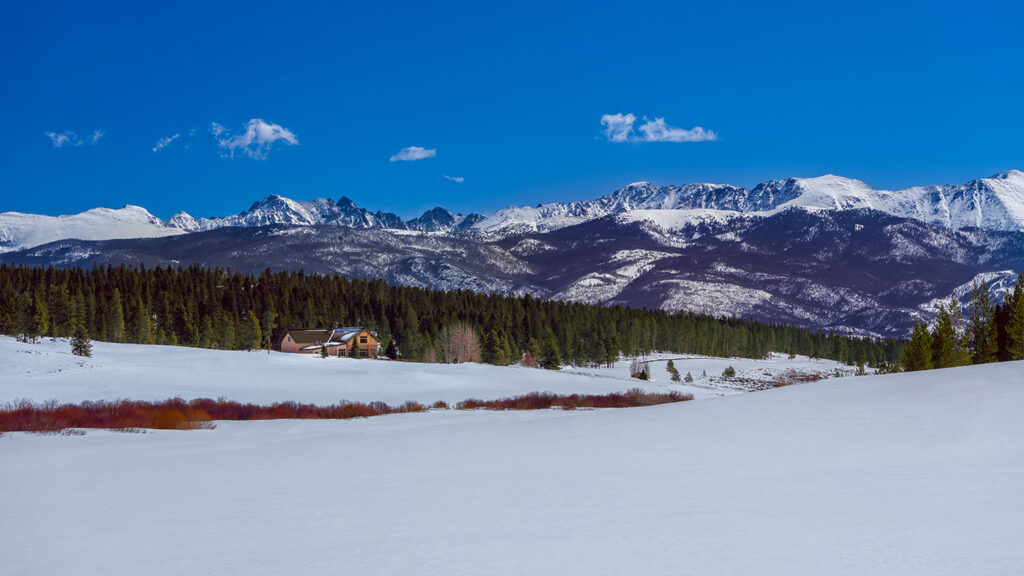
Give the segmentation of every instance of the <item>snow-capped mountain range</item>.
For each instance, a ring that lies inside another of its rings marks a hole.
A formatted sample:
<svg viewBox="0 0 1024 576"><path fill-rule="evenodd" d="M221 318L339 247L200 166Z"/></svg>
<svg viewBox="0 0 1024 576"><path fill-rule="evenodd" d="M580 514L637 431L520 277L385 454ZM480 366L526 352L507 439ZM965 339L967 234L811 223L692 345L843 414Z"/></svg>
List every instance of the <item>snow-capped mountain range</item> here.
<svg viewBox="0 0 1024 576"><path fill-rule="evenodd" d="M363 229L401 230L470 237L491 241L529 233L548 232L619 213L631 220L645 220L675 227L706 218L724 219L743 215L764 216L790 209L841 211L867 209L948 229L976 228L1006 231L1024 230L1024 172L1013 170L960 185L915 187L897 191L877 190L858 180L831 175L768 181L749 189L723 184L695 184L656 186L648 182L634 183L594 200L546 203L535 206L511 206L487 216L479 214L462 215L437 207L414 219L405 220L393 213L365 210L348 198L296 201L276 194L256 202L238 215L212 218L196 218L182 211L164 222L141 207L128 205L118 210L98 208L76 215L55 217L9 212L0 214L0 251L19 250L66 238L92 240L163 236L212 230L225 227L249 227L280 224L304 226L333 225Z"/></svg>
<svg viewBox="0 0 1024 576"><path fill-rule="evenodd" d="M1024 268L1024 172L1011 171L957 186L930 186L897 191L875 191L862 182L835 176L769 181L749 189L711 183L669 186L635 183L594 200L507 208L488 216L453 214L440 206L408 221L390 213L366 211L348 199L297 201L273 195L232 217L198 219L180 212L166 222L133 205L118 210L96 209L77 215L56 217L3 213L0 220L0 262L63 266L129 263L153 266L198 264L258 273L267 267L382 278L394 283L439 288L533 295L537 297L731 315L860 334L905 335L916 318L933 318L938 301L962 296L974 278L988 280L997 299Z"/></svg>

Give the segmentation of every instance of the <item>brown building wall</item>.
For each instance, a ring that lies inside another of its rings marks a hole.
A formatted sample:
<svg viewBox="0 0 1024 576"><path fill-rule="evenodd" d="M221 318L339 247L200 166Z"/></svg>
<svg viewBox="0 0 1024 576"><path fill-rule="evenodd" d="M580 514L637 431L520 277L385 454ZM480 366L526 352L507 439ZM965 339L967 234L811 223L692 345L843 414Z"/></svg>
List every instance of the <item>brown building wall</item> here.
<svg viewBox="0 0 1024 576"><path fill-rule="evenodd" d="M372 335L369 331L363 330L341 346L329 346L329 354L332 356L338 355L351 356L351 348L355 345L359 346L362 357L366 358L378 356L379 340ZM289 333L285 333L280 342L280 351L288 353L321 354L318 346L311 350L304 350L301 348L314 345L311 343L299 343L294 341ZM365 343L361 342L363 338L367 339Z"/></svg>

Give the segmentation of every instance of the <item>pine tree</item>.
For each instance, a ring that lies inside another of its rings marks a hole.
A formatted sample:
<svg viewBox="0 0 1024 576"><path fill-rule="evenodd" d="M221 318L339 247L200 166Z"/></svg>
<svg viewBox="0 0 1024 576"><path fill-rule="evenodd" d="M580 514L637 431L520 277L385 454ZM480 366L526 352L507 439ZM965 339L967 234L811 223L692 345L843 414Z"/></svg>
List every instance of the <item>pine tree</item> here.
<svg viewBox="0 0 1024 576"><path fill-rule="evenodd" d="M351 351L351 358L356 359L362 359L362 352L360 347L356 341L355 336L353 339Z"/></svg>
<svg viewBox="0 0 1024 576"><path fill-rule="evenodd" d="M262 336L259 322L254 312L251 309L247 314L245 319L242 324L240 331L240 348L244 350L250 350L255 348L259 348Z"/></svg>
<svg viewBox="0 0 1024 576"><path fill-rule="evenodd" d="M914 327L911 339L905 350L901 361L904 371L910 371L927 370L933 368L932 359L932 346L931 337L928 331L926 324L915 319Z"/></svg>
<svg viewBox="0 0 1024 576"><path fill-rule="evenodd" d="M32 314L33 300L29 293L25 291L18 296L15 313L13 320L14 328L19 340L30 339L33 328L33 321Z"/></svg>
<svg viewBox="0 0 1024 576"><path fill-rule="evenodd" d="M261 325L261 347L268 349L272 346L271 337L272 339L272 334L276 327L276 323L277 313L272 309L268 309L263 314Z"/></svg>
<svg viewBox="0 0 1024 576"><path fill-rule="evenodd" d="M326 344L322 344L321 347L320 352L320 356L323 358L328 358L329 354Z"/></svg>
<svg viewBox="0 0 1024 576"><path fill-rule="evenodd" d="M53 335L59 337L71 335L74 331L75 327L73 323L73 313L70 294L66 285L62 284L60 285L50 285L48 292L48 306L50 315L51 327Z"/></svg>
<svg viewBox="0 0 1024 576"><path fill-rule="evenodd" d="M670 380L678 382L682 379L678 370L675 366L673 360L669 359L666 366L667 371L670 373Z"/></svg>
<svg viewBox="0 0 1024 576"><path fill-rule="evenodd" d="M73 355L85 357L91 357L92 353L92 343L90 342L88 334L82 324L77 324L73 337L72 336L70 344Z"/></svg>
<svg viewBox="0 0 1024 576"><path fill-rule="evenodd" d="M124 342L125 329L124 312L120 292L116 287L107 305L107 313L105 319L105 336L109 341L118 342Z"/></svg>
<svg viewBox="0 0 1024 576"><path fill-rule="evenodd" d="M943 368L955 366L957 360L956 356L958 341L958 336L954 330L951 317L944 303L940 307L932 333L932 361L934 368Z"/></svg>
<svg viewBox="0 0 1024 576"><path fill-rule="evenodd" d="M398 353L397 348L393 339L388 341L385 350L385 356L391 360L397 359Z"/></svg>
<svg viewBox="0 0 1024 576"><path fill-rule="evenodd" d="M504 366L509 364L511 360L511 352L508 346L507 340L502 333L495 329L493 329L489 332L486 344L486 361L499 366Z"/></svg>
<svg viewBox="0 0 1024 576"><path fill-rule="evenodd" d="M968 344L969 336L966 323L959 303L954 296L949 302L947 309L951 322L954 335L953 362L952 366L965 366L971 364L971 358Z"/></svg>
<svg viewBox="0 0 1024 576"><path fill-rule="evenodd" d="M990 300L987 283L983 281L979 285L976 281L972 285L967 311L967 319L971 359L974 364L981 364L995 361L997 348L996 333L994 321L994 309Z"/></svg>
<svg viewBox="0 0 1024 576"><path fill-rule="evenodd" d="M549 334L541 343L540 358L540 363L541 367L551 370L560 370L562 361L560 351L556 340L553 334Z"/></svg>
<svg viewBox="0 0 1024 576"><path fill-rule="evenodd" d="M684 381L687 383L692 383L694 380L694 378L690 372L687 372L686 376L684 377Z"/></svg>
<svg viewBox="0 0 1024 576"><path fill-rule="evenodd" d="M152 316L141 299L137 299L135 305L131 334L132 342L143 344L150 344L152 337ZM207 345L202 347L209 347L209 341Z"/></svg>
<svg viewBox="0 0 1024 576"><path fill-rule="evenodd" d="M1008 334L1010 359L1015 360L1024 360L1024 296L1021 296L1016 299L1012 314L1012 318L1007 330ZM1018 289L1024 289L1019 282Z"/></svg>
<svg viewBox="0 0 1024 576"><path fill-rule="evenodd" d="M41 294L37 292L34 298L34 303L32 315L31 326L29 334L30 338L34 340L41 336L46 335L50 329L49 313L46 304L43 299Z"/></svg>

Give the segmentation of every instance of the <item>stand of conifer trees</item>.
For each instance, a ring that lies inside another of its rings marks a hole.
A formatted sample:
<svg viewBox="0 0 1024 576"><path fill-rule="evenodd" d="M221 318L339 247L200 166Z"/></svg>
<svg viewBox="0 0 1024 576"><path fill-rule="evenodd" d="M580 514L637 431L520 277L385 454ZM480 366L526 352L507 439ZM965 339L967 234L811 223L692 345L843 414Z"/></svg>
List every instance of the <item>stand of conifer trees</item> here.
<svg viewBox="0 0 1024 576"><path fill-rule="evenodd" d="M1024 360L1024 274L1019 274L1014 290L1007 292L1003 302L997 305L992 304L986 282L973 283L966 308L962 311L956 300L941 304L935 323L931 330L922 322L915 322L915 328L901 360L902 369L912 371L988 363L998 361Z"/></svg>
<svg viewBox="0 0 1024 576"><path fill-rule="evenodd" d="M195 266L184 268L106 267L58 269L0 265L0 333L24 335L29 338L73 336L79 326L92 340L230 349L268 348L276 344L284 327L364 326L378 333L383 346L405 360L437 359L436 342L445 328L465 323L481 338L483 362L506 364L518 362L527 351L542 366L608 364L621 354L640 355L655 351L758 358L773 352L787 352L874 366L899 360L905 341L852 338L785 326L682 312L611 307L519 297L387 285L384 281L268 270L257 276Z"/></svg>

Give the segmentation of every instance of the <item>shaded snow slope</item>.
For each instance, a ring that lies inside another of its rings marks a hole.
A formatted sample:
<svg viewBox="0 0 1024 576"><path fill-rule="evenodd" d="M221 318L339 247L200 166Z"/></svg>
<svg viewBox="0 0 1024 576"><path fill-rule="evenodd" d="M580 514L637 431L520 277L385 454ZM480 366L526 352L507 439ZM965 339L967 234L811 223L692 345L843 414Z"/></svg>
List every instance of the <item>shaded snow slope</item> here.
<svg viewBox="0 0 1024 576"><path fill-rule="evenodd" d="M442 400L451 403L471 398L492 399L537 391L564 394L606 394L640 386L653 391L676 390L700 398L736 392L740 387L715 380L728 364L734 366L742 378L763 381L788 370L832 375L836 369L851 370L832 361L802 359L790 360L780 356L768 361L761 360L666 356L652 363L652 381L645 383L629 377L628 362L619 362L614 368L546 370L473 364L448 365L345 359L278 353L221 351L169 346L155 346L94 342L93 358L73 357L68 341L46 339L37 344L20 343L8 336L0 336L0 403L20 400L74 402L124 398L152 401L170 398L225 397L230 400L267 404L284 401L331 404L342 400L396 404L411 400L426 403ZM663 358L672 357L683 374L690 370L698 380L691 386L670 382Z"/></svg>
<svg viewBox="0 0 1024 576"><path fill-rule="evenodd" d="M11 212L0 213L0 253L28 248L64 239L99 240L158 237L182 234L182 230L168 225L139 206L127 205L120 209L96 208L79 214L63 216L49 216Z"/></svg>
<svg viewBox="0 0 1024 576"><path fill-rule="evenodd" d="M97 431L78 437L8 434L0 440L0 493L8 495L0 522L5 551L0 574L74 574L142 573L153 576L199 573L228 575L333 574L636 574L953 576L1018 574L1024 564L1021 479L1024 475L1024 365L1011 363L910 374L842 379L704 401L625 410L514 412L430 412L345 421L220 422L214 431L158 431L140 435Z"/></svg>

